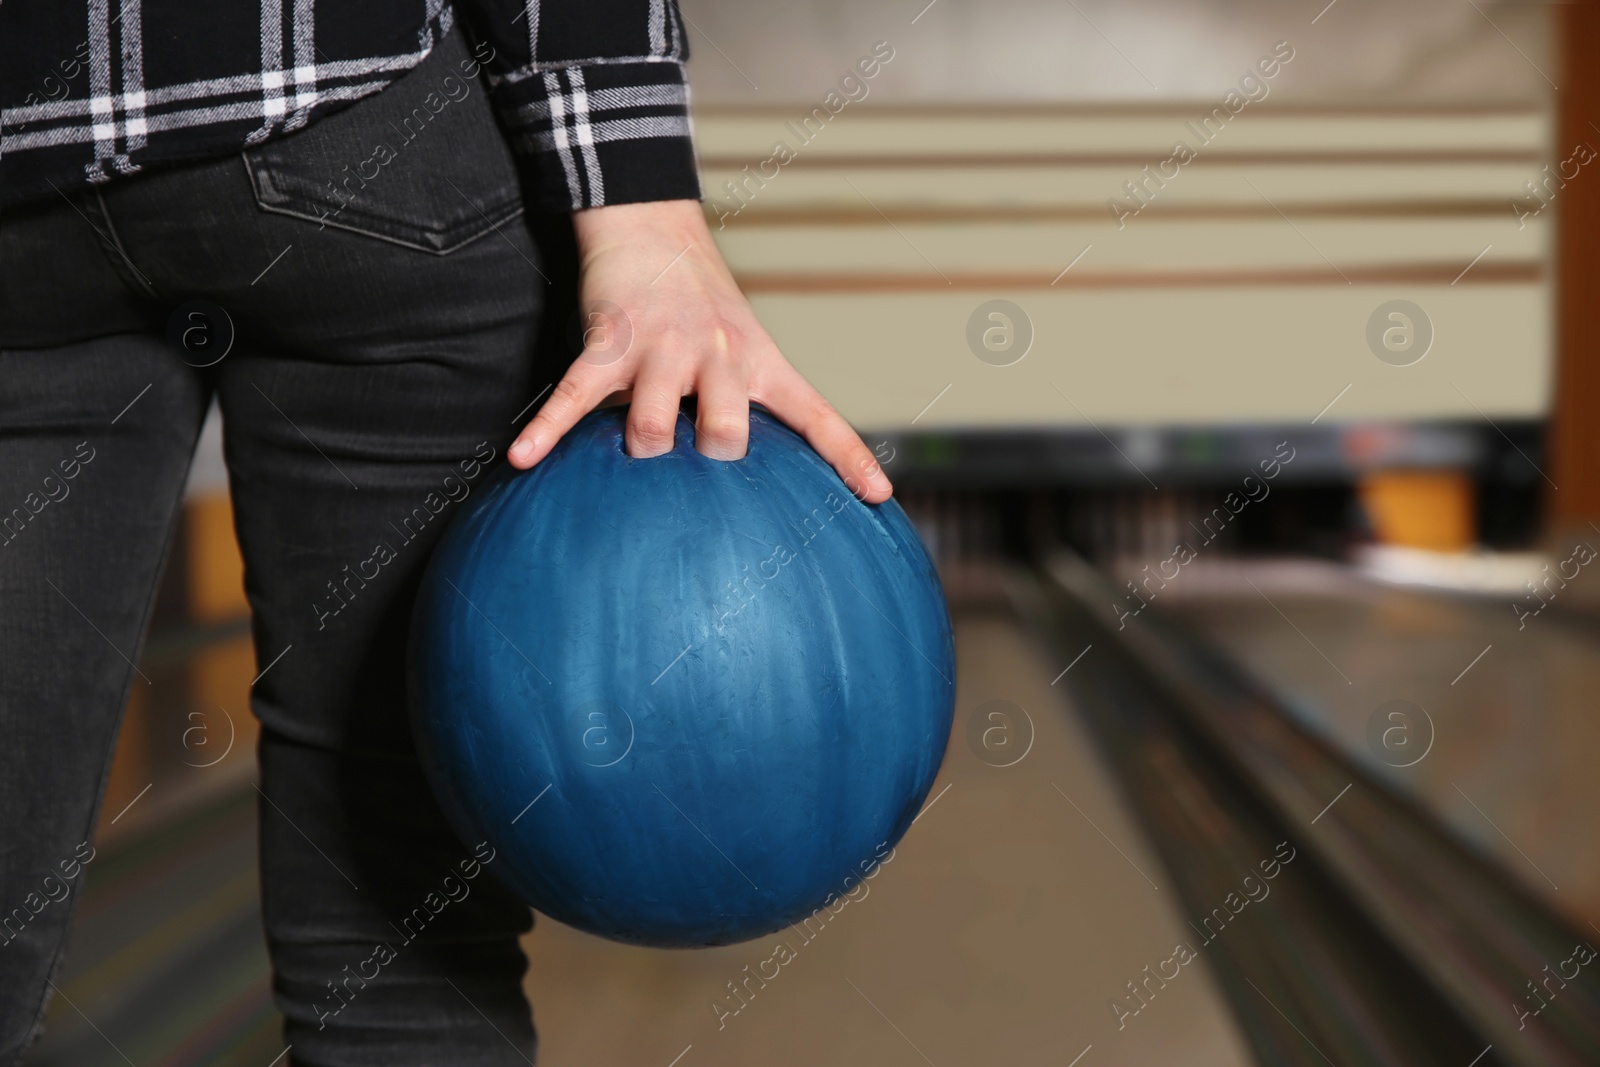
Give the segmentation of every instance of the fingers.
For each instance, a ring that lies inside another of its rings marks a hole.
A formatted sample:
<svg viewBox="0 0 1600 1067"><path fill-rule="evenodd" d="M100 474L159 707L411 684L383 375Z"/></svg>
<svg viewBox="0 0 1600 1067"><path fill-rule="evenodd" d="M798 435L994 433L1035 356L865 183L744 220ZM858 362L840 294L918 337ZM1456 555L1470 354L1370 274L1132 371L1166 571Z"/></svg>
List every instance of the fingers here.
<svg viewBox="0 0 1600 1067"><path fill-rule="evenodd" d="M821 456L833 466L853 494L866 503L881 503L892 495L892 485L871 451L850 426L799 373L786 363L779 361L770 381L764 382L751 395L804 437Z"/></svg>
<svg viewBox="0 0 1600 1067"><path fill-rule="evenodd" d="M580 359L571 366L534 418L527 424L508 450L508 458L514 468L527 469L544 459L562 436L616 387L615 376L610 368L598 366Z"/></svg>
<svg viewBox="0 0 1600 1067"><path fill-rule="evenodd" d="M749 433L749 393L746 377L734 366L724 361L705 365L697 384L698 404L696 427L696 450L708 458L727 461L741 459L746 455Z"/></svg>
<svg viewBox="0 0 1600 1067"><path fill-rule="evenodd" d="M667 367L668 374L656 369L649 363L644 363L632 389L632 399L626 422L625 439L627 454L634 459L652 458L670 452L673 448L680 405L684 393L683 382Z"/></svg>
<svg viewBox="0 0 1600 1067"><path fill-rule="evenodd" d="M626 452L634 459L652 458L672 451L682 397L691 390L699 393L695 449L712 460L733 461L747 455L750 401L756 399L803 436L835 470L851 493L867 503L881 503L892 495L892 485L871 451L849 425L803 377L772 348L769 359L757 361L757 380L752 382L746 360L730 358L729 345L719 345L717 355L695 367L673 359L641 359L633 382L621 370L581 359L574 363L507 451L512 467L526 470L544 459L567 432L608 397L632 395L625 430Z"/></svg>

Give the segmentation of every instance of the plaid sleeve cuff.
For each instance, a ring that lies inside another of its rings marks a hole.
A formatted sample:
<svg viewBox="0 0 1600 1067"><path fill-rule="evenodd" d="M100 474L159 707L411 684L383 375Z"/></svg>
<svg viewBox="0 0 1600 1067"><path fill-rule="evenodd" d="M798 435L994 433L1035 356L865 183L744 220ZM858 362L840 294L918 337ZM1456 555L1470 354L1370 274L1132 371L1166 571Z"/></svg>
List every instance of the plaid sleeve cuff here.
<svg viewBox="0 0 1600 1067"><path fill-rule="evenodd" d="M565 211L632 202L701 198L689 121L686 73L680 60L590 62L543 70L523 69L501 80L494 93L515 150L534 165L543 208Z"/></svg>

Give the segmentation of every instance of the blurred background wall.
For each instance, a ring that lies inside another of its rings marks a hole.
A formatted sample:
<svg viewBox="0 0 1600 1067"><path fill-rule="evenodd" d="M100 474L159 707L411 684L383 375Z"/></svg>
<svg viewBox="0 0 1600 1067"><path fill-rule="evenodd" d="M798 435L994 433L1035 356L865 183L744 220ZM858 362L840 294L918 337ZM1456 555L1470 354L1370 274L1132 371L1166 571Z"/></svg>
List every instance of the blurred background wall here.
<svg viewBox="0 0 1600 1067"><path fill-rule="evenodd" d="M920 431L905 465L951 478L1140 487L1201 481L1255 436L1316 422L1293 478L1349 487L1359 496L1322 533L1446 549L1526 543L1536 535L1539 426L1550 408L1553 367L1552 264L1556 190L1542 171L1554 152L1556 53L1550 9L1536 5L1171 3L973 4L940 0L934 4L796 8L690 5L700 143L718 239L784 349L857 424L873 432ZM799 124L879 41L894 54L814 136Z"/></svg>

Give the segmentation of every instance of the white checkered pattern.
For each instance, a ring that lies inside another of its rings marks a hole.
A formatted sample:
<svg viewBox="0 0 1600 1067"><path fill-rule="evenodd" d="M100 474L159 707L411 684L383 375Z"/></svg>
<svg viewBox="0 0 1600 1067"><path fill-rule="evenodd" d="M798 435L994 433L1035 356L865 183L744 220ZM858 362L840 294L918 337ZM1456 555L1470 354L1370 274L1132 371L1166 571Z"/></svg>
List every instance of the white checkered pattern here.
<svg viewBox="0 0 1600 1067"><path fill-rule="evenodd" d="M41 72L38 78L11 79L0 103L0 203L14 203L87 182L102 182L157 164L228 154L299 128L328 110L380 90L420 62L461 15L512 145L532 166L545 206L574 209L635 200L697 196L684 76L685 36L674 0L629 0L637 12L629 18L583 18L585 0L439 0L366 0L358 17L333 0L207 0L235 27L259 27L253 46L230 58L236 74L216 76L217 50L201 54L172 22L172 4L147 11L143 0L52 0L35 5L0 37L0 70ZM66 94L36 90L62 57L41 56L36 41L81 39L82 74L66 79ZM387 17L372 17L374 6L387 6ZM163 71L163 81L149 82L150 70Z"/></svg>

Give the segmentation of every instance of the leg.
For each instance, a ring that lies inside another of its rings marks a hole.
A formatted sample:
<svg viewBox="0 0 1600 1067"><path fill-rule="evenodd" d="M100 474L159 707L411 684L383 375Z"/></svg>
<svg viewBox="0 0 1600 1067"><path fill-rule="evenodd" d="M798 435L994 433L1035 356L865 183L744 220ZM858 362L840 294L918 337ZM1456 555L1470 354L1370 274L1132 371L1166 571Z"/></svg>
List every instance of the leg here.
<svg viewBox="0 0 1600 1067"><path fill-rule="evenodd" d="M219 388L260 663L273 664L256 687L254 707L261 720L262 840L266 919L277 997L296 1065L520 1064L533 1056L533 1033L519 983L526 964L515 939L530 926L530 912L480 869L479 857L448 828L424 780L411 744L403 676L410 605L432 546L454 512L502 453L532 377L526 342L533 323L529 314L422 344L386 333L379 315L373 333L324 358L299 348L243 350L222 365ZM393 278L395 300L425 300L407 288L439 270L471 277L503 254L491 244L474 245L452 263L413 263L416 252L363 245L360 236L334 235L321 246L323 267L345 255L369 277ZM492 293L441 295L459 313Z"/></svg>
<svg viewBox="0 0 1600 1067"><path fill-rule="evenodd" d="M81 884L120 715L130 685L145 685L134 667L209 391L158 335L143 332L143 313L105 262L90 226L65 202L43 211L8 217L0 242L0 478L0 751L0 1064L13 1065L39 1029ZM60 266L49 287L40 281L42 263ZM130 331L70 340L98 329ZM12 284L15 272L32 274L32 282Z"/></svg>
<svg viewBox="0 0 1600 1067"><path fill-rule="evenodd" d="M480 92L451 104L328 224L298 203L272 200L272 190L318 190L351 159L395 135L382 110L410 108L438 79L421 67L389 90L248 157L111 186L104 196L133 256L164 291L200 294L225 307L238 329L234 350L214 368L224 420L227 459L262 675L252 694L261 723L261 838L265 921L279 1004L296 1067L396 1067L442 1063L523 1067L534 1055L534 1033L519 982L526 965L516 938L530 926L530 912L494 880L494 865L450 830L427 788L411 744L403 678L411 602L431 548L462 500L480 485L516 430L513 420L545 383L532 360L543 286L526 226L503 211L516 198L516 175ZM419 233L443 234L448 254L417 247ZM181 205L202 205L204 229Z"/></svg>

